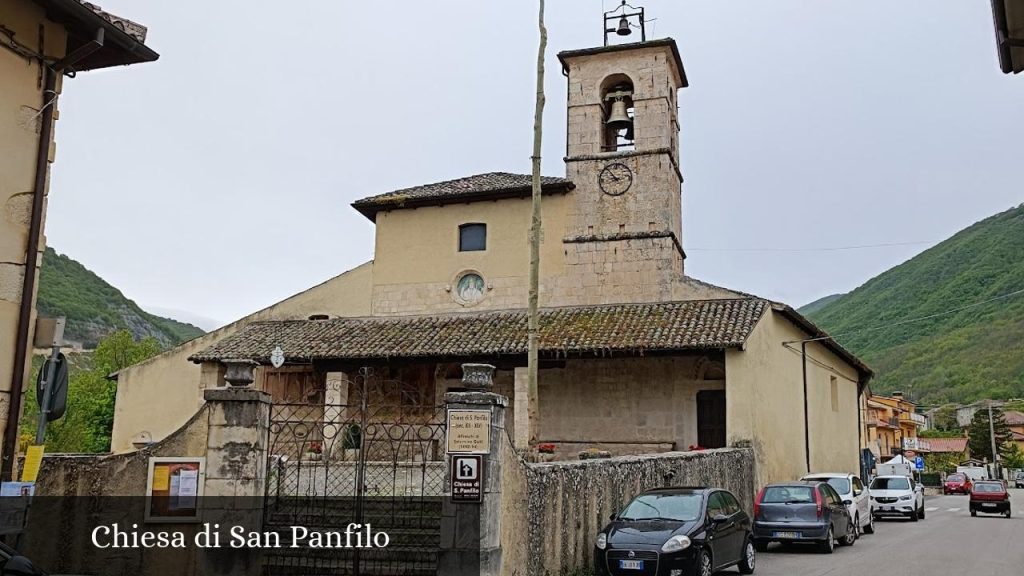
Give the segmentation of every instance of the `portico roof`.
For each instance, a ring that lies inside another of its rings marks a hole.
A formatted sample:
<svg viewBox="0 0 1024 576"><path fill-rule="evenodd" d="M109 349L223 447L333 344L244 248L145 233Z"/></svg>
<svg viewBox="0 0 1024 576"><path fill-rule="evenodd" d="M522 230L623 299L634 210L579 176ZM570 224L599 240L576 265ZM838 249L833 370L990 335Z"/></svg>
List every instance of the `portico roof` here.
<svg viewBox="0 0 1024 576"><path fill-rule="evenodd" d="M239 332L192 356L190 360L198 362L245 358L267 363L273 349L280 345L288 361L388 359L397 358L457 358L527 354L527 315L525 310L406 317L343 318L324 320L263 321L249 324ZM769 301L757 298L730 299L552 308L541 310L540 353L546 357L630 355L659 352L737 348L742 347L757 323L771 306Z"/></svg>

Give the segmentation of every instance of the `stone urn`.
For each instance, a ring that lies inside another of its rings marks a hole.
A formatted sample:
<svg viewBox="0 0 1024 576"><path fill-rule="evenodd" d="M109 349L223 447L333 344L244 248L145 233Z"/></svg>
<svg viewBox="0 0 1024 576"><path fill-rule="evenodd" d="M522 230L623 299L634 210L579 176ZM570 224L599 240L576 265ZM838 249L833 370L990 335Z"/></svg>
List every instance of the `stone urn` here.
<svg viewBox="0 0 1024 576"><path fill-rule="evenodd" d="M228 383L230 387L239 388L249 387L254 381L254 368L259 364L251 359L228 359L222 361L226 368L224 379Z"/></svg>
<svg viewBox="0 0 1024 576"><path fill-rule="evenodd" d="M495 366L489 364L467 363L462 365L463 373L462 383L469 389L484 390L490 390L493 386L493 377L495 370Z"/></svg>

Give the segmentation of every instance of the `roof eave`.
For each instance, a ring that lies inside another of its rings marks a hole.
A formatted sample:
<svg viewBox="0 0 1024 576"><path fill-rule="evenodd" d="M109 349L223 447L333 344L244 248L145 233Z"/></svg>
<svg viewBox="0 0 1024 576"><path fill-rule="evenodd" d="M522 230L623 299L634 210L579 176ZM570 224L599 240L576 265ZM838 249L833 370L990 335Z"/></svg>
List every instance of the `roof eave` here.
<svg viewBox="0 0 1024 576"><path fill-rule="evenodd" d="M997 47L997 52L1001 71L1006 74L1024 72L1024 37L1013 37L1014 30L1024 30L1024 0L991 0Z"/></svg>
<svg viewBox="0 0 1024 576"><path fill-rule="evenodd" d="M155 61L159 58L159 54L114 24L76 0L35 0L47 9L47 17L73 28L69 32L80 31L82 36L91 39L96 29L103 28L105 37L105 47L74 65L75 71L86 71L116 66ZM70 38L76 34L69 34L69 52L75 47L70 44Z"/></svg>
<svg viewBox="0 0 1024 576"><path fill-rule="evenodd" d="M431 206L440 206L444 205L527 197L532 194L532 188L526 187L444 196L439 196L423 198L409 198L391 203L386 198L378 201L358 200L352 203L351 207L370 220L375 223L377 213L395 209L407 209ZM542 186L542 194L568 193L575 188L575 184L569 181L547 184Z"/></svg>
<svg viewBox="0 0 1024 576"><path fill-rule="evenodd" d="M669 47L680 77L680 88L688 88L688 81L677 44L672 37L641 42L595 47L582 49L570 50L559 52L557 56L562 65L563 71L568 74L568 60L577 57L628 50L662 47Z"/></svg>

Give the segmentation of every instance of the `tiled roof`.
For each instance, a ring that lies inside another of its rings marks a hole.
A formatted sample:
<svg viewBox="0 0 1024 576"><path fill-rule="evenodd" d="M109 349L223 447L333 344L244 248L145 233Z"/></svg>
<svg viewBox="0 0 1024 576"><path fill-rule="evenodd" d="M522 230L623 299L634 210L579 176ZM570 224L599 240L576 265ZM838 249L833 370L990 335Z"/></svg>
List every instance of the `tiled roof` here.
<svg viewBox="0 0 1024 576"><path fill-rule="evenodd" d="M300 361L335 359L440 358L518 355L527 353L527 314L522 310L496 312L391 318L349 318L345 319L255 322L189 359L196 362L243 357L266 363L273 348L280 346L289 360ZM546 309L541 311L540 352L546 356L637 354L646 352L733 348L742 346L771 303L761 298L734 299L612 305Z"/></svg>
<svg viewBox="0 0 1024 576"><path fill-rule="evenodd" d="M492 172L441 182L411 187L361 199L351 204L354 208L372 220L378 211L397 208L444 204L455 202L523 196L532 194L532 175ZM541 184L543 193L564 192L573 189L573 183L565 178L555 177L541 177Z"/></svg>
<svg viewBox="0 0 1024 576"><path fill-rule="evenodd" d="M94 12L102 18L127 34L139 42L144 44L147 34L147 28L140 24L125 18L117 16L105 11L99 6L83 0L76 0L82 5Z"/></svg>
<svg viewBox="0 0 1024 576"><path fill-rule="evenodd" d="M78 72L153 61L159 59L159 54L145 44L148 30L141 24L105 11L99 6L85 0L33 0L44 8L48 19L64 26L67 33L66 55L75 57L63 63L72 71ZM104 34L102 45L97 47L94 42L98 30L103 30Z"/></svg>
<svg viewBox="0 0 1024 576"><path fill-rule="evenodd" d="M1005 411L1004 413L1005 419L1007 424L1011 426L1020 426L1024 425L1024 413L1017 411Z"/></svg>
<svg viewBox="0 0 1024 576"><path fill-rule="evenodd" d="M928 438L927 441L929 445L930 452L935 453L961 453L965 452L967 448L968 438Z"/></svg>

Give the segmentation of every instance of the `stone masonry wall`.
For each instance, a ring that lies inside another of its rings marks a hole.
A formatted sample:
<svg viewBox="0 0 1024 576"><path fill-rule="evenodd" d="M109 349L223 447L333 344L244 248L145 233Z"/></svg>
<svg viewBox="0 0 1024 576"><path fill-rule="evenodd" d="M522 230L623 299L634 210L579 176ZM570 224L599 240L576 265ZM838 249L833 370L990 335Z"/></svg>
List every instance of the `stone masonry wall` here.
<svg viewBox="0 0 1024 576"><path fill-rule="evenodd" d="M527 532L525 571L512 569L523 564L503 569L503 574L527 576L558 576L592 566L594 538L607 523L610 515L619 511L632 497L646 490L667 485L712 486L732 491L749 513L753 503L755 467L753 451L746 449L721 449L695 452L681 452L581 461L538 464L520 464L526 478L507 472L503 479L508 486L525 486L527 510L525 519L512 515L503 519L502 532ZM502 553L507 559L522 558L523 550L507 549ZM518 543L511 536L503 541L503 546L512 546Z"/></svg>

